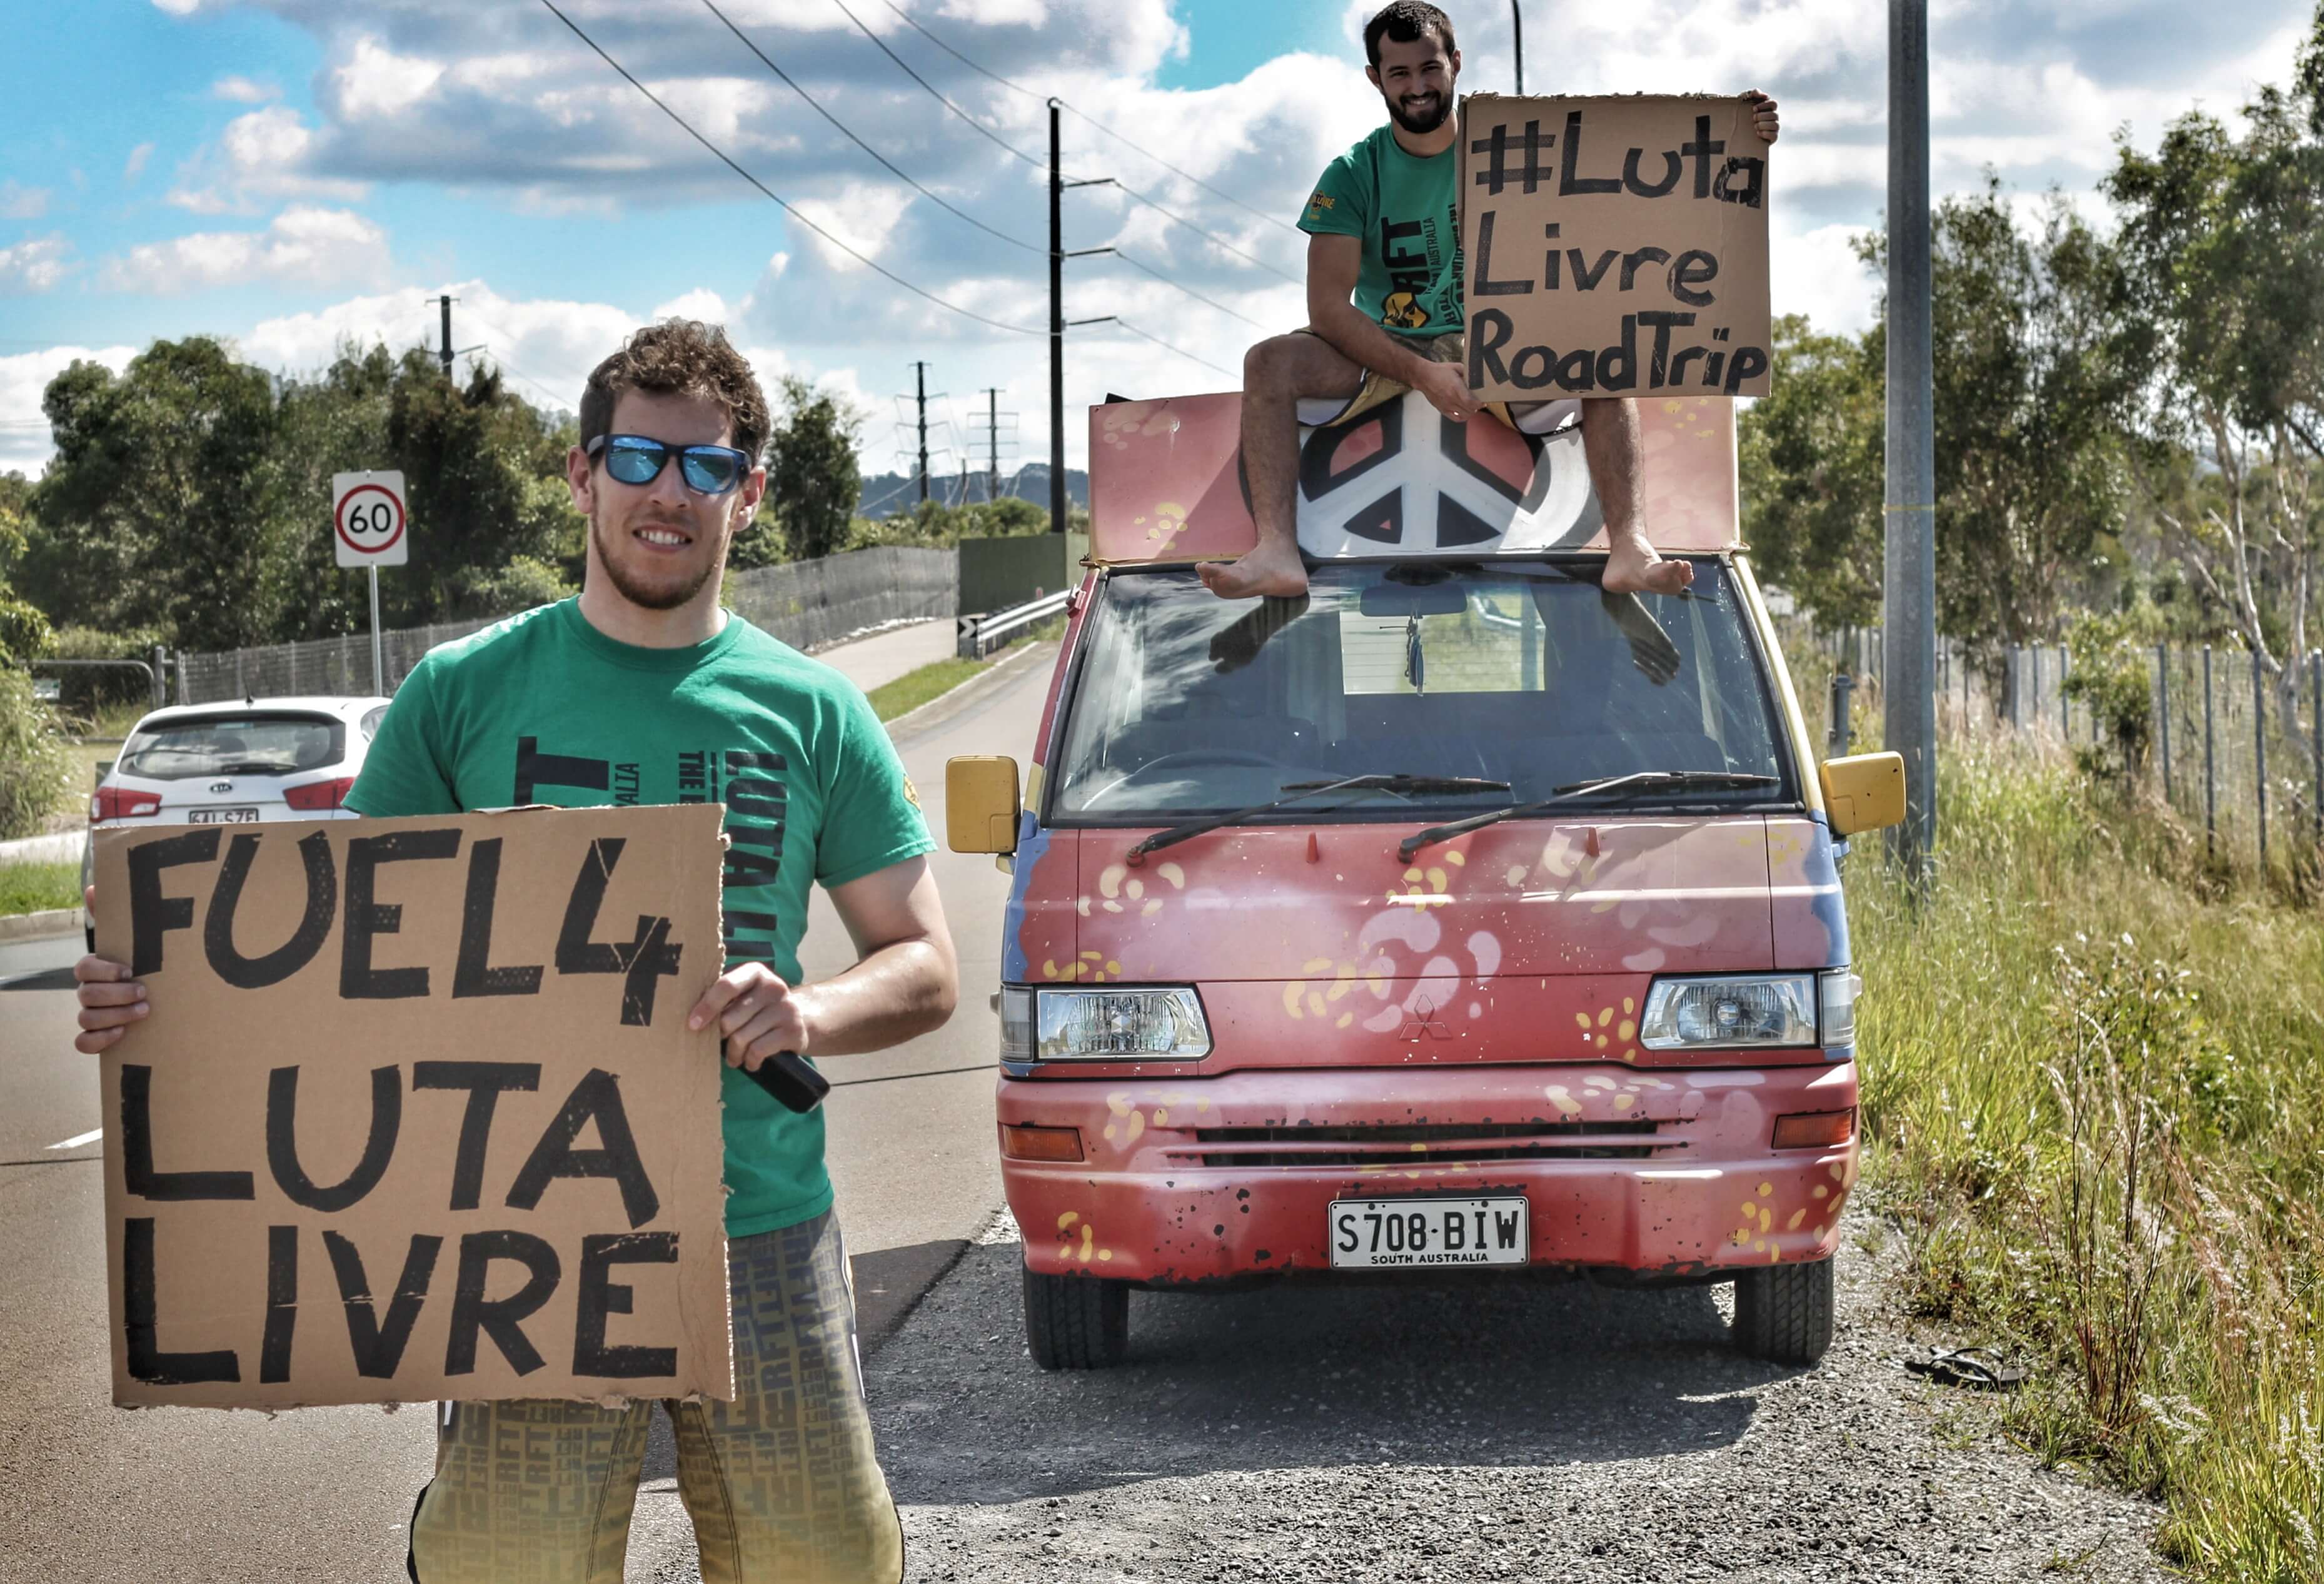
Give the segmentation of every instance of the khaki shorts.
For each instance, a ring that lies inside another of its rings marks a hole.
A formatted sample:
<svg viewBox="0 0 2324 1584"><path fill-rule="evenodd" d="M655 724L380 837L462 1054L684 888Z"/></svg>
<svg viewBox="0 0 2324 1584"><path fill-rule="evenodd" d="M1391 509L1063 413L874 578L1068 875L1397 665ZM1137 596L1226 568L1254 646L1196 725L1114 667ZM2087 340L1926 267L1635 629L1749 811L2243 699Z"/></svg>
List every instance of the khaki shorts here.
<svg viewBox="0 0 2324 1584"><path fill-rule="evenodd" d="M805 1224L728 1243L735 1401L666 1403L676 1431L678 1490L697 1535L703 1584L899 1584L904 1569L900 1523L876 1458L863 1392L849 1275L835 1216L829 1210ZM619 1584L650 1422L650 1400L615 1410L568 1400L452 1403L440 1427L437 1470L414 1512L409 1566L419 1584Z"/></svg>
<svg viewBox="0 0 2324 1584"><path fill-rule="evenodd" d="M1298 403L1298 420L1304 426L1317 427L1349 422L1373 409L1402 397L1412 387L1366 367L1357 394L1343 401L1336 397L1302 398ZM1534 435L1547 435L1580 420L1581 400L1565 398L1548 402L1513 403L1496 402L1482 403L1480 409L1512 428ZM1463 333L1456 331L1434 338L1422 345L1430 361L1459 365L1466 362ZM1293 332L1327 341L1317 330L1305 327Z"/></svg>

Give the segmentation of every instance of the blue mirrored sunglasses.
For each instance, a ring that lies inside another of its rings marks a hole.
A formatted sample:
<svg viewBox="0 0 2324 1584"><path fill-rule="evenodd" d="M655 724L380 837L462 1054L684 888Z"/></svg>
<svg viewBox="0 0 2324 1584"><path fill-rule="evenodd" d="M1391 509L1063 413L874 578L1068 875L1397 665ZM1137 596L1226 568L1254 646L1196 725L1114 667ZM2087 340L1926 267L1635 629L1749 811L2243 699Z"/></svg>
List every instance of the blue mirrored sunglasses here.
<svg viewBox="0 0 2324 1584"><path fill-rule="evenodd" d="M749 469L750 458L738 449L711 445L678 447L642 435L615 434L596 437L589 443L586 453L594 458L603 452L607 472L617 480L633 486L646 485L655 479L674 453L679 459L681 477L688 487L697 493L717 496L733 490Z"/></svg>

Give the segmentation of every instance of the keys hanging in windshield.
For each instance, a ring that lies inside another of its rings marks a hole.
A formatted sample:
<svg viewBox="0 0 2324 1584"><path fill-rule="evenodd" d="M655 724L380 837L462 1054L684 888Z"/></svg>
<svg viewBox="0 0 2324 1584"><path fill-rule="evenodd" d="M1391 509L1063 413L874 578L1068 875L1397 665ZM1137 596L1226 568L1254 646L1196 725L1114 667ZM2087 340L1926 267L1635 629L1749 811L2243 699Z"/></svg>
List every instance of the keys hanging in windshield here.
<svg viewBox="0 0 2324 1584"><path fill-rule="evenodd" d="M1743 790L1779 784L1776 777L1759 773L1723 771L1666 771L1650 770L1585 781L1555 789L1551 796L1528 803L1512 805L1419 831L1403 839L1398 848L1399 857L1407 863L1423 848L1506 820L1528 817L1565 802L1621 792L1653 792L1687 790Z"/></svg>

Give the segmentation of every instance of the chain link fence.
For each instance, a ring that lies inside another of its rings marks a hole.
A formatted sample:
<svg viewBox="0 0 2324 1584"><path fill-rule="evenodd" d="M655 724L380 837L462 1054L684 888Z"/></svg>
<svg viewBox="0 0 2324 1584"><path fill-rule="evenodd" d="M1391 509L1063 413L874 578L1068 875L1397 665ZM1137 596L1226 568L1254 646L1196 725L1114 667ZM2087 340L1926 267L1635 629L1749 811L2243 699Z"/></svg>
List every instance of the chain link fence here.
<svg viewBox="0 0 2324 1584"><path fill-rule="evenodd" d="M795 648L807 651L825 647L867 629L907 621L951 618L956 614L958 579L954 550L879 547L816 560L734 572L725 580L725 602L739 615ZM182 653L178 657L177 701L197 703L253 697L390 695L429 649L483 630L503 617L493 616L383 633L384 684L374 679L370 637L361 635L211 653Z"/></svg>
<svg viewBox="0 0 2324 1584"><path fill-rule="evenodd" d="M2138 775L2148 791L2166 801L2218 857L2264 867L2317 858L2324 845L2324 650L2314 650L2272 671L2239 647L2157 645L2144 655L2151 736ZM2072 662L2061 644L2017 646L1979 655L1942 638L1938 648L1938 724L1941 736L2011 736L2041 752L2108 748L2107 722L2067 689ZM1777 623L1800 666L1801 702L1827 752L1846 752L1833 725L1843 715L1856 744L1877 743L1880 733L1881 631L1876 627L1818 631L1803 617Z"/></svg>

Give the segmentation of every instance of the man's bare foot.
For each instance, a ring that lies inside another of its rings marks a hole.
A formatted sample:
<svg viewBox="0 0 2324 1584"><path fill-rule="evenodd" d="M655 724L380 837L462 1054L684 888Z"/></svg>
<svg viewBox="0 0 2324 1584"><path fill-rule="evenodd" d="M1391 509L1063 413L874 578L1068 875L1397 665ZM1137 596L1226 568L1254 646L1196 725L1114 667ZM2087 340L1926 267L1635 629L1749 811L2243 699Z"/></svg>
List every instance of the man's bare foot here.
<svg viewBox="0 0 2324 1584"><path fill-rule="evenodd" d="M1662 559L1641 537L1617 542L1612 547L1601 586L1607 593L1651 593L1667 595L1677 594L1690 586L1693 579L1693 569L1688 560Z"/></svg>
<svg viewBox="0 0 2324 1584"><path fill-rule="evenodd" d="M1266 596L1288 597L1307 592L1306 570L1295 546L1264 540L1259 546L1232 563L1207 562L1197 565L1197 574L1210 590L1222 598L1240 598Z"/></svg>

